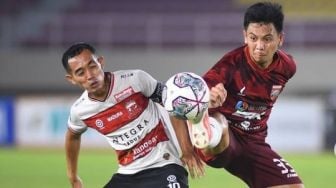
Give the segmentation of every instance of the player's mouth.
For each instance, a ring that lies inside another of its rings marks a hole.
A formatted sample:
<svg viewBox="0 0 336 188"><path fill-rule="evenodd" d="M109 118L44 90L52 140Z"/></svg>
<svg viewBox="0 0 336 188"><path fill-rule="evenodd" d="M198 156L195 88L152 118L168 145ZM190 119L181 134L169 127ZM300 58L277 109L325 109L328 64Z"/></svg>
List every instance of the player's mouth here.
<svg viewBox="0 0 336 188"><path fill-rule="evenodd" d="M261 52L255 52L255 54L254 52L255 56L261 57L266 56L266 54Z"/></svg>
<svg viewBox="0 0 336 188"><path fill-rule="evenodd" d="M93 89L95 89L99 86L99 82L97 81L92 81L94 82L90 83L90 87Z"/></svg>
<svg viewBox="0 0 336 188"><path fill-rule="evenodd" d="M254 53L254 57L257 61L259 59L263 59L267 56L264 54L256 53L255 55Z"/></svg>

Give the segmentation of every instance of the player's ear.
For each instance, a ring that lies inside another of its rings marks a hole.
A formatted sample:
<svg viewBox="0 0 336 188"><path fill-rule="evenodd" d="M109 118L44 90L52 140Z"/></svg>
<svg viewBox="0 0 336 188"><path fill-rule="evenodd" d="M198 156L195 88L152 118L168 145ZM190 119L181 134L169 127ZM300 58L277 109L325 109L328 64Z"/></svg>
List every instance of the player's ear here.
<svg viewBox="0 0 336 188"><path fill-rule="evenodd" d="M104 65L105 67L105 61L103 56L99 56L97 59L103 69Z"/></svg>
<svg viewBox="0 0 336 188"><path fill-rule="evenodd" d="M280 48L283 44L284 40L284 36L285 38L284 33L285 32L281 32L279 35L279 41L280 39L278 47Z"/></svg>
<svg viewBox="0 0 336 188"><path fill-rule="evenodd" d="M243 31L244 44L247 44L247 34L245 28Z"/></svg>
<svg viewBox="0 0 336 188"><path fill-rule="evenodd" d="M68 82L74 85L76 85L76 83L73 78L70 74L66 74L65 77Z"/></svg>

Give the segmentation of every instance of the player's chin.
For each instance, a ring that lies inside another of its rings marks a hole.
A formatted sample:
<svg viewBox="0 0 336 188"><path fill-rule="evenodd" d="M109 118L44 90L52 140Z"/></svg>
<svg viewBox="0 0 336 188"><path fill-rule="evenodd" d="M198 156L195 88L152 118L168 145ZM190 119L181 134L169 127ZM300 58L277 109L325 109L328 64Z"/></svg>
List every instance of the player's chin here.
<svg viewBox="0 0 336 188"><path fill-rule="evenodd" d="M96 87L87 87L86 89L88 93L92 93L93 94L99 92L99 89Z"/></svg>
<svg viewBox="0 0 336 188"><path fill-rule="evenodd" d="M256 63L257 62L263 62L265 58L265 56L259 55L257 54L253 56L253 57Z"/></svg>

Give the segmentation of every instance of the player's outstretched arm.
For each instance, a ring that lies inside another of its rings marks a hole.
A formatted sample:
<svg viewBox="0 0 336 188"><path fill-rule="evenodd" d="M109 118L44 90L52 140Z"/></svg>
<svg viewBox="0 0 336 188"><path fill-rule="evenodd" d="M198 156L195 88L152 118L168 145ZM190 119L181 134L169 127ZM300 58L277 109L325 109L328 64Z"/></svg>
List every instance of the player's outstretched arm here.
<svg viewBox="0 0 336 188"><path fill-rule="evenodd" d="M72 188L82 188L83 186L82 181L78 175L77 172L78 159L80 148L81 138L81 134L77 134L68 129L66 134L65 143L66 156L67 166L67 175L71 184Z"/></svg>
<svg viewBox="0 0 336 188"><path fill-rule="evenodd" d="M180 146L182 153L181 159L183 163L187 166L189 173L192 178L199 177L203 176L205 172L204 169L204 164L198 155L195 153L194 148L190 140L188 129L185 120L179 119L173 116L170 116L171 121L173 126Z"/></svg>

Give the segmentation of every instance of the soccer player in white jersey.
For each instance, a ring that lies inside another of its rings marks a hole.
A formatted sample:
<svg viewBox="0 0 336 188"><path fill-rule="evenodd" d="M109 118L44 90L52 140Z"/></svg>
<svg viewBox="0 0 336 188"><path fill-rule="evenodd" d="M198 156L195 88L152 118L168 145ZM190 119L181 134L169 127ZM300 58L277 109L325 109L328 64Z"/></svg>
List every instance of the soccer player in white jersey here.
<svg viewBox="0 0 336 188"><path fill-rule="evenodd" d="M118 170L104 187L123 188L156 188L171 187L188 188L188 174L183 165L187 166L191 176L201 176L204 171L202 162L193 151L192 145L183 139L188 133L171 123L175 121L182 121L169 116L160 104L163 85L147 73L140 70L127 70L111 72L103 72L104 60L102 56L97 56L95 48L88 43L79 43L72 46L63 53L62 62L66 72L66 78L69 82L82 88L84 92L72 106L69 117L65 143L67 166L67 175L73 188L83 188L83 183L79 176L78 169L78 164L81 136L88 128L94 129L104 136L115 151L117 155L119 166Z"/></svg>

